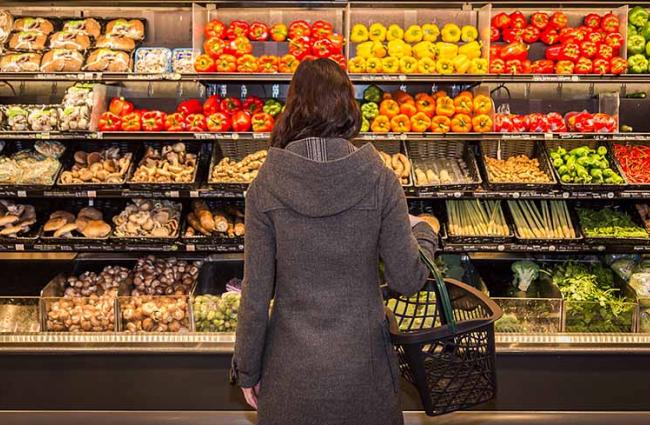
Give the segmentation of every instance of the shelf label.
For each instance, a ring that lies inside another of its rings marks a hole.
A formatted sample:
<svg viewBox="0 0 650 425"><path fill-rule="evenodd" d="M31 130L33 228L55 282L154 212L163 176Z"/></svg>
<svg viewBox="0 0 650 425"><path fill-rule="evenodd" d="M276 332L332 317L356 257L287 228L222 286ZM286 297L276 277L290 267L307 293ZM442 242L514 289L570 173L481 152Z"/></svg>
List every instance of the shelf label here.
<svg viewBox="0 0 650 425"><path fill-rule="evenodd" d="M130 80L160 80L164 78L164 74L133 74L129 73L131 74L127 74L127 79Z"/></svg>
<svg viewBox="0 0 650 425"><path fill-rule="evenodd" d="M41 133L37 133L35 136L36 139L50 140L51 136L49 132L43 132Z"/></svg>
<svg viewBox="0 0 650 425"><path fill-rule="evenodd" d="M553 138L553 133L544 133L544 139L547 140L552 140Z"/></svg>
<svg viewBox="0 0 650 425"><path fill-rule="evenodd" d="M89 190L91 191L87 191L87 197L90 198L94 198L98 195L97 194L95 190Z"/></svg>
<svg viewBox="0 0 650 425"><path fill-rule="evenodd" d="M180 196L180 192L178 191L169 191L165 192L166 197L175 198L181 197Z"/></svg>
<svg viewBox="0 0 650 425"><path fill-rule="evenodd" d="M270 133L266 132L258 133L253 132L255 133L252 134L254 140L255 139L267 139L270 137Z"/></svg>
<svg viewBox="0 0 650 425"><path fill-rule="evenodd" d="M186 247L186 251L191 252L197 251L196 250L196 246L193 244L186 244L185 247Z"/></svg>
<svg viewBox="0 0 650 425"><path fill-rule="evenodd" d="M190 198L199 198L200 196L200 192L196 190L192 190L191 192L190 190Z"/></svg>
<svg viewBox="0 0 650 425"><path fill-rule="evenodd" d="M16 192L17 196L17 197L22 198L26 198L27 196L27 192L23 190L20 190Z"/></svg>
<svg viewBox="0 0 650 425"><path fill-rule="evenodd" d="M15 244L15 250L18 251L24 251L25 249L25 248L24 244Z"/></svg>
<svg viewBox="0 0 650 425"><path fill-rule="evenodd" d="M219 133L194 133L194 135L195 139L204 140L213 140L220 139L224 138L223 134Z"/></svg>

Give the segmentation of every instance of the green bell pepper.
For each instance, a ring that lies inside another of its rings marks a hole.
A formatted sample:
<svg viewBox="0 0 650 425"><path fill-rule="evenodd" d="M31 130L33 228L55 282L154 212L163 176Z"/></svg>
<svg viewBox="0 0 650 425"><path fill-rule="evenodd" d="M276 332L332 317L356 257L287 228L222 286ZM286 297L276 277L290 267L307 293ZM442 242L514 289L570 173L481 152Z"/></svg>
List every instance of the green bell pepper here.
<svg viewBox="0 0 650 425"><path fill-rule="evenodd" d="M636 54L628 57L628 66L631 73L639 74L644 73L648 71L648 59L642 54Z"/></svg>
<svg viewBox="0 0 650 425"><path fill-rule="evenodd" d="M370 124L369 120L364 117L362 117L361 127L360 128L360 132L368 132L370 128Z"/></svg>
<svg viewBox="0 0 650 425"><path fill-rule="evenodd" d="M650 57L650 41L648 41L645 48L645 53L646 57Z"/></svg>
<svg viewBox="0 0 650 425"><path fill-rule="evenodd" d="M636 26L629 24L627 26L627 33L628 37L634 35L638 34L638 31Z"/></svg>
<svg viewBox="0 0 650 425"><path fill-rule="evenodd" d="M602 157L603 157L607 155L608 151L606 146L599 146L597 149L596 153Z"/></svg>
<svg viewBox="0 0 650 425"><path fill-rule="evenodd" d="M589 154L590 149L586 146L583 146L578 148L572 149L568 154L575 157L579 157L584 156Z"/></svg>
<svg viewBox="0 0 650 425"><path fill-rule="evenodd" d="M263 112L268 114L274 117L275 118L282 110L283 106L281 102L275 99L268 99L264 104L263 108Z"/></svg>
<svg viewBox="0 0 650 425"><path fill-rule="evenodd" d="M643 53L645 49L646 42L644 36L637 34L628 37L627 44L627 49L629 54L633 55Z"/></svg>
<svg viewBox="0 0 650 425"><path fill-rule="evenodd" d="M640 27L644 26L648 21L650 16L649 12L644 8L640 6L636 6L631 9L629 13L628 22L635 26Z"/></svg>
<svg viewBox="0 0 650 425"><path fill-rule="evenodd" d="M368 102L373 102L377 104L381 102L383 96L383 92L378 86L374 85L370 85L364 90L363 95L363 99Z"/></svg>
<svg viewBox="0 0 650 425"><path fill-rule="evenodd" d="M368 102L364 104L361 107L362 116L367 119L370 120L374 119L379 113L379 108L377 103L373 102Z"/></svg>
<svg viewBox="0 0 650 425"><path fill-rule="evenodd" d="M637 30L637 35L639 35L643 36L646 41L650 41L650 22L648 22L642 27Z"/></svg>

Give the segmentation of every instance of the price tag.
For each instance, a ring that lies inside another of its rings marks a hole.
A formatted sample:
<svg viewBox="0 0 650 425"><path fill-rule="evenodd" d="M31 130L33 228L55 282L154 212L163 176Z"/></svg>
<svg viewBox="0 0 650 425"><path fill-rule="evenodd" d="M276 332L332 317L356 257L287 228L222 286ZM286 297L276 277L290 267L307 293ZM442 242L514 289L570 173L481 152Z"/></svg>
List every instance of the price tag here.
<svg viewBox="0 0 650 425"><path fill-rule="evenodd" d="M269 137L269 133L263 132L265 133L253 133L253 139L266 139Z"/></svg>
<svg viewBox="0 0 650 425"><path fill-rule="evenodd" d="M570 197L570 193L566 192L562 193L562 198L564 199L568 199Z"/></svg>
<svg viewBox="0 0 650 425"><path fill-rule="evenodd" d="M25 249L25 248L24 244L15 244L15 250L18 251L24 251Z"/></svg>
<svg viewBox="0 0 650 425"><path fill-rule="evenodd" d="M95 132L93 136L92 134L90 135L95 137L93 138L99 139L103 139L103 134L104 136L103 132L96 132L96 134Z"/></svg>
<svg viewBox="0 0 650 425"><path fill-rule="evenodd" d="M193 198L199 198L200 194L198 190L192 190L194 191L190 191L190 197Z"/></svg>
<svg viewBox="0 0 650 425"><path fill-rule="evenodd" d="M501 252L505 251L505 246L500 244L500 245L497 246L497 251Z"/></svg>
<svg viewBox="0 0 650 425"><path fill-rule="evenodd" d="M44 132L42 133L38 133L36 136L37 139L49 140L50 138L51 137L49 132Z"/></svg>
<svg viewBox="0 0 650 425"><path fill-rule="evenodd" d="M544 133L544 139L547 140L552 140L553 138L553 133Z"/></svg>
<svg viewBox="0 0 650 425"><path fill-rule="evenodd" d="M399 137L400 139L400 140L404 141L407 140L408 136L407 138L407 134L403 133L401 133Z"/></svg>
<svg viewBox="0 0 650 425"><path fill-rule="evenodd" d="M221 84L219 88L221 97L226 97L227 95L227 85L225 84Z"/></svg>
<svg viewBox="0 0 650 425"><path fill-rule="evenodd" d="M454 192L453 195L454 198L460 198L462 197L462 193L460 192Z"/></svg>
<svg viewBox="0 0 650 425"><path fill-rule="evenodd" d="M519 199L521 195L519 192L514 192L513 194L512 192L512 197L515 199Z"/></svg>
<svg viewBox="0 0 650 425"><path fill-rule="evenodd" d="M232 137L233 140L238 140L239 138L239 134L237 133L232 133L231 137Z"/></svg>
<svg viewBox="0 0 650 425"><path fill-rule="evenodd" d="M22 198L26 198L27 196L27 192L23 190L19 190L18 192L17 190L17 197Z"/></svg>
<svg viewBox="0 0 650 425"><path fill-rule="evenodd" d="M164 193L168 197L172 198L176 198L180 197L180 195L179 191L169 191Z"/></svg>
<svg viewBox="0 0 650 425"><path fill-rule="evenodd" d="M399 80L401 81L405 81L407 80L407 76L403 74L400 74L398 77ZM401 88L402 91L406 91L406 87L404 86L399 87ZM403 90L401 87L404 87Z"/></svg>
<svg viewBox="0 0 650 425"><path fill-rule="evenodd" d="M87 191L87 197L90 198L96 198L97 194L95 190L90 190L92 191Z"/></svg>
<svg viewBox="0 0 650 425"><path fill-rule="evenodd" d="M194 244L186 244L186 251L191 252L197 251L196 250L196 248Z"/></svg>
<svg viewBox="0 0 650 425"><path fill-rule="evenodd" d="M608 192L607 194L607 198L609 199L613 199L614 197L614 193L612 192Z"/></svg>

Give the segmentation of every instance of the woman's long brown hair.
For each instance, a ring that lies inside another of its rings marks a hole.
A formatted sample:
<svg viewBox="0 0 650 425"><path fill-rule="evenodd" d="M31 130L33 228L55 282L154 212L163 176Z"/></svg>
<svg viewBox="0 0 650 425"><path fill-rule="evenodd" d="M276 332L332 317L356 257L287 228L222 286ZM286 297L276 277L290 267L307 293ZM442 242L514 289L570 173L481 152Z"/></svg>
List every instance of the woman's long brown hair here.
<svg viewBox="0 0 650 425"><path fill-rule="evenodd" d="M354 88L347 75L334 60L324 58L302 62L296 71L289 88L285 110L278 119L271 134L271 142L273 146L283 148L290 142L309 137L336 138L351 139L358 135L361 123L361 113L355 98Z"/></svg>

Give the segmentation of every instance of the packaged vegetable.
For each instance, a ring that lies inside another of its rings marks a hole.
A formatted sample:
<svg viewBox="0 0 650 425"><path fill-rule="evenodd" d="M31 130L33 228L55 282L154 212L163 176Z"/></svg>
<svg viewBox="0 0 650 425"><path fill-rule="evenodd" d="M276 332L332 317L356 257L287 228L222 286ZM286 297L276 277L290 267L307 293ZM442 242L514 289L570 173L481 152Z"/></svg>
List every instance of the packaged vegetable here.
<svg viewBox="0 0 650 425"><path fill-rule="evenodd" d="M219 296L215 295L200 295L195 297L193 305L194 309L196 329L199 332L234 332L237 325L237 314L239 309L241 294L238 292L226 292Z"/></svg>
<svg viewBox="0 0 650 425"><path fill-rule="evenodd" d="M80 52L75 50L59 49L52 49L44 54L41 64L40 69L43 72L76 72L80 71L83 64L84 58Z"/></svg>
<svg viewBox="0 0 650 425"><path fill-rule="evenodd" d="M7 105L2 108L4 115L6 119L5 126L6 129L12 131L25 131L29 130L28 117L29 112L27 107L22 105Z"/></svg>
<svg viewBox="0 0 650 425"><path fill-rule="evenodd" d="M91 110L89 106L83 105L80 106L71 105L67 106L62 106L58 108L59 129L62 131L87 130L89 129L91 117Z"/></svg>
<svg viewBox="0 0 650 425"><path fill-rule="evenodd" d="M87 35L66 31L60 31L53 34L50 38L49 47L53 49L66 49L84 51L90 47L90 39Z"/></svg>
<svg viewBox="0 0 650 425"><path fill-rule="evenodd" d="M131 59L128 53L122 51L107 49L95 49L89 54L85 64L82 69L86 71L105 72L129 72L131 65Z"/></svg>
<svg viewBox="0 0 650 425"><path fill-rule="evenodd" d="M58 127L58 114L56 106L51 106L46 105L42 106L29 106L28 122L32 131L43 132L48 132L56 130Z"/></svg>
<svg viewBox="0 0 650 425"><path fill-rule="evenodd" d="M8 43L8 47L13 50L31 52L41 51L45 48L45 44L47 40L47 35L36 31L21 31L19 32L15 32L10 35Z"/></svg>
<svg viewBox="0 0 650 425"><path fill-rule="evenodd" d="M63 27L63 31L66 31L95 38L96 39L100 36L101 30L101 26L98 21L93 18L84 18L86 19L70 20L65 22Z"/></svg>
<svg viewBox="0 0 650 425"><path fill-rule="evenodd" d="M177 48L172 50L172 71L176 73L195 73L194 67L193 50L190 48Z"/></svg>
<svg viewBox="0 0 650 425"><path fill-rule="evenodd" d="M107 23L106 28L106 35L123 36L136 40L142 40L145 36L145 31L144 24L141 20L135 19L116 19Z"/></svg>
<svg viewBox="0 0 650 425"><path fill-rule="evenodd" d="M134 50L136 46L135 42L133 39L123 36L119 36L103 35L98 37L94 47L99 48L103 48L126 51L129 52Z"/></svg>
<svg viewBox="0 0 650 425"><path fill-rule="evenodd" d="M134 71L137 73L162 73L169 72L171 68L171 60L172 54L171 49L159 47L138 48L135 53L135 62Z"/></svg>
<svg viewBox="0 0 650 425"><path fill-rule="evenodd" d="M42 55L39 53L18 53L13 52L4 54L0 60L0 72L39 72Z"/></svg>
<svg viewBox="0 0 650 425"><path fill-rule="evenodd" d="M54 28L53 23L49 20L44 18L38 17L22 17L15 20L13 26L13 30L18 32L23 31L34 31L46 35L46 36L53 32Z"/></svg>

